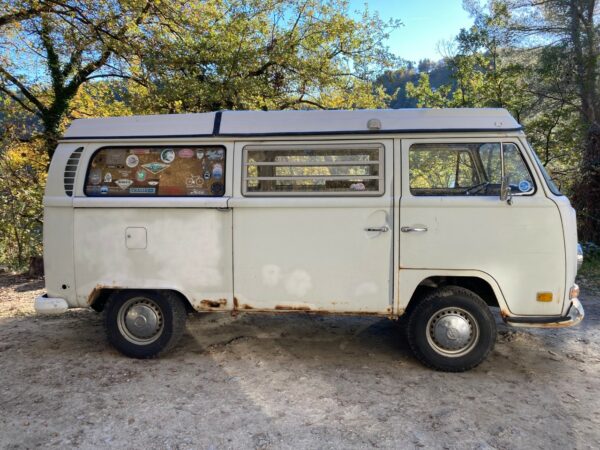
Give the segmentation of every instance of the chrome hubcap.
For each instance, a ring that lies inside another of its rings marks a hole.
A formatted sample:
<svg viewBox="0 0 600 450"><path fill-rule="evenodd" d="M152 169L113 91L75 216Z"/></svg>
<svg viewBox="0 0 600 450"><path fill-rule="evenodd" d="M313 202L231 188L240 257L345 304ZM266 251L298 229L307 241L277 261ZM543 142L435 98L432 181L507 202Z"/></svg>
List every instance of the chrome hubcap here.
<svg viewBox="0 0 600 450"><path fill-rule="evenodd" d="M118 323L119 329L124 337L131 342L137 344L148 344L155 341L160 335L164 325L162 312L158 305L153 301L147 298L141 297L137 297L129 300L125 303L119 311L118 318Z"/></svg>
<svg viewBox="0 0 600 450"><path fill-rule="evenodd" d="M438 353L444 356L452 357L456 357L464 355L471 351L478 341L479 335L479 328L475 319L469 312L461 308L444 308L431 317L427 325L427 339L432 348Z"/></svg>

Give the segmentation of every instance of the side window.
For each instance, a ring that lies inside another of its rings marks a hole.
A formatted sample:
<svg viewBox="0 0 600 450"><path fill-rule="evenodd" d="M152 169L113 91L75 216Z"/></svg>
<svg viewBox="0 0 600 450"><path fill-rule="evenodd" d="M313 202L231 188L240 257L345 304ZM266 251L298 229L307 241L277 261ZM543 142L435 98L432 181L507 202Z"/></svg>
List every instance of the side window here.
<svg viewBox="0 0 600 450"><path fill-rule="evenodd" d="M535 189L532 177L522 157L518 148L515 144L509 143L504 145L504 159L505 173L509 185L513 194L525 194L532 193Z"/></svg>
<svg viewBox="0 0 600 450"><path fill-rule="evenodd" d="M502 181L502 146L504 150L504 159L505 173L513 194L531 194L535 188L531 175L516 145L511 143L504 144L496 143L484 143L466 144L446 143L432 144L413 144L409 150L409 178L411 194L419 196L462 196L466 195L493 196L499 195Z"/></svg>
<svg viewBox="0 0 600 450"><path fill-rule="evenodd" d="M378 146L349 148L307 146L290 148L267 148L245 147L243 154L243 194L247 196L284 195L299 195L344 196L381 195L384 189L383 176L383 147Z"/></svg>
<svg viewBox="0 0 600 450"><path fill-rule="evenodd" d="M224 185L225 169L225 148L221 146L162 146L160 147L108 147L100 149L91 158L86 177L84 192L88 196L223 196L225 189Z"/></svg>

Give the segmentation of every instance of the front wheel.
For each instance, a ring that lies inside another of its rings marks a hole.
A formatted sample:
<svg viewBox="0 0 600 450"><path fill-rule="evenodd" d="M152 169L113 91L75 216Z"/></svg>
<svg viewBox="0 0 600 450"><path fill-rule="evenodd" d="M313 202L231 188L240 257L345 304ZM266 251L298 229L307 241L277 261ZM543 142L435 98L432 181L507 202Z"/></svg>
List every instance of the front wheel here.
<svg viewBox="0 0 600 450"><path fill-rule="evenodd" d="M408 319L408 340L415 356L424 364L437 370L453 372L466 371L479 365L493 349L496 338L496 323L487 305L476 293L460 287L448 286L434 291L419 302Z"/></svg>
<svg viewBox="0 0 600 450"><path fill-rule="evenodd" d="M118 350L127 356L137 358L151 358L168 351L176 345L184 331L186 318L186 311L185 306L179 297L168 292L164 293L155 291L133 291L120 291L112 295L105 308L105 328L109 342Z"/></svg>

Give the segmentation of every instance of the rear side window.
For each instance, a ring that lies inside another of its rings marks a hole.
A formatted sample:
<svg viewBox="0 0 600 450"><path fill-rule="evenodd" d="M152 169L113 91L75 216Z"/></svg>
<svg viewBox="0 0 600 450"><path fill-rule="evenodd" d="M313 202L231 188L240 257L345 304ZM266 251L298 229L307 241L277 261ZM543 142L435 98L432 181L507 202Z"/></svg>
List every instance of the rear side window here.
<svg viewBox="0 0 600 450"><path fill-rule="evenodd" d="M504 168L512 193L526 195L535 192L535 186L531 175L516 145L511 143L484 143L466 144L444 143L413 144L409 151L409 174L410 190L413 195L422 196L467 196L471 195L486 196L499 196L502 180L502 146L504 149Z"/></svg>
<svg viewBox="0 0 600 450"><path fill-rule="evenodd" d="M87 173L84 191L87 196L224 196L225 160L225 148L221 146L154 146L152 147L108 147L98 150L91 158Z"/></svg>
<svg viewBox="0 0 600 450"><path fill-rule="evenodd" d="M318 196L346 196L379 195L383 194L383 163L384 156L383 147L377 146L357 147L353 148L305 146L306 147L267 148L245 147L243 154L243 194L247 196L291 195Z"/></svg>

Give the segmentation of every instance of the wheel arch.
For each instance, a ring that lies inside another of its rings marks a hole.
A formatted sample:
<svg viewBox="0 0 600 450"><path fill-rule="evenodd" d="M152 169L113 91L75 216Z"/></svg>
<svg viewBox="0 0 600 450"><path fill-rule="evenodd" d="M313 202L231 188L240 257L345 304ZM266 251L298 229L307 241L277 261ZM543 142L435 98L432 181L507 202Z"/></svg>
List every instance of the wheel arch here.
<svg viewBox="0 0 600 450"><path fill-rule="evenodd" d="M181 292L175 289L163 289L141 288L102 287L98 287L93 290L88 299L89 306L94 310L98 312L102 312L107 302L111 295L128 290L133 291L148 291L162 293L169 293L177 296L183 303L188 313L195 310L187 297Z"/></svg>
<svg viewBox="0 0 600 450"><path fill-rule="evenodd" d="M469 290L480 296L489 307L498 307L502 315L510 315L510 311L499 286L495 279L485 272L475 271L428 271L426 274L421 271L411 270L402 270L401 272L412 272L409 277L404 277L405 281L408 281L401 290L400 304L399 311L402 313L410 312L411 309L432 290L446 286L458 286ZM401 275L401 287L403 277ZM407 290L407 284L411 286Z"/></svg>

